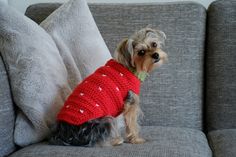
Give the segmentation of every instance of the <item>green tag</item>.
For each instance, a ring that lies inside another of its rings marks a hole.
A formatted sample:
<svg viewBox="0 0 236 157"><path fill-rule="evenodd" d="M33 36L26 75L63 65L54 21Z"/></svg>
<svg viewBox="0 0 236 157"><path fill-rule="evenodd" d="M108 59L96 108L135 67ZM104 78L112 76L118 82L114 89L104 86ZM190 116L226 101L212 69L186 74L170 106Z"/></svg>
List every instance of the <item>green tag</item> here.
<svg viewBox="0 0 236 157"><path fill-rule="evenodd" d="M143 82L146 78L148 75L148 73L146 72L141 72L136 75L139 79L139 80Z"/></svg>
<svg viewBox="0 0 236 157"><path fill-rule="evenodd" d="M145 80L147 76L148 76L150 75L146 72L145 71L137 73L137 71L133 68L129 68L130 71L142 82Z"/></svg>

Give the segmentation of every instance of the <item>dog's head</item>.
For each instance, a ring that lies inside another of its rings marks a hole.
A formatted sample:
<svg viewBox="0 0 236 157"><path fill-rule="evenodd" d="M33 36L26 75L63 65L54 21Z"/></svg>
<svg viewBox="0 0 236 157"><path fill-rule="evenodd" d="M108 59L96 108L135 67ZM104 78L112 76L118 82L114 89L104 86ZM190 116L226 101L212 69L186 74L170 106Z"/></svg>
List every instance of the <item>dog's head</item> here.
<svg viewBox="0 0 236 157"><path fill-rule="evenodd" d="M154 69L155 67L159 67L160 66L166 61L167 61L167 54L161 49L164 44L166 37L164 33L164 32L157 30L149 28L144 28L135 33L127 39L124 39L118 46L115 52L114 56L117 61L122 64L128 68L132 68L136 70L137 73L143 72L147 72L148 73Z"/></svg>

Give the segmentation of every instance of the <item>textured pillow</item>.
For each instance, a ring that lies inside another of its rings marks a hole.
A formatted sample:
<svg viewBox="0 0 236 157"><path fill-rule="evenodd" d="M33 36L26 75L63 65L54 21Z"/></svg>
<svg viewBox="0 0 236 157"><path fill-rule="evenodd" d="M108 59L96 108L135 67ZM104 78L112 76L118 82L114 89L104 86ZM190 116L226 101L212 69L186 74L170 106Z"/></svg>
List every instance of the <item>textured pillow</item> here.
<svg viewBox="0 0 236 157"><path fill-rule="evenodd" d="M71 0L60 7L41 23L40 25L50 34L57 45L58 48L66 66L68 73L68 77L71 88L74 88L81 79L92 73L96 69L105 63L111 56L99 31L92 16L88 6L85 0Z"/></svg>
<svg viewBox="0 0 236 157"><path fill-rule="evenodd" d="M2 46L0 50L8 71L13 97L15 103L19 109L17 113L14 136L16 144L23 146L44 140L50 133L51 129L55 123L55 118L58 111L64 103L66 98L77 84L86 76L92 72L98 67L104 64L107 60L111 58L110 54L98 30L85 0L73 0L64 4L41 24L52 36L53 40L48 33L31 20L5 5L1 5L0 41Z"/></svg>
<svg viewBox="0 0 236 157"><path fill-rule="evenodd" d="M6 66L8 72L13 98L15 103L19 109L17 113L14 136L15 143L21 146L24 146L44 139L50 133L50 126L55 123L55 117L59 109L63 104L66 97L71 91L67 82L67 72L62 59L56 46L52 39L42 28L25 16L4 4L0 4L0 51Z"/></svg>

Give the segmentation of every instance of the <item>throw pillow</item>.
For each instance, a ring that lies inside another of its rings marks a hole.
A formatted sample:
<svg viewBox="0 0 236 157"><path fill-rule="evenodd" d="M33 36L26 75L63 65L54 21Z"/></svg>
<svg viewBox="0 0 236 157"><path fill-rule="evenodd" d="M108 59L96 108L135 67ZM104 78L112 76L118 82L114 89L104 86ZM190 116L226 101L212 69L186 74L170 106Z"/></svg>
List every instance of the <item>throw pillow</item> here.
<svg viewBox="0 0 236 157"><path fill-rule="evenodd" d="M23 146L43 140L50 132L50 126L55 123L55 117L59 109L63 104L66 97L71 91L67 81L67 71L56 45L50 36L44 30L31 20L7 5L1 4L0 7L0 49L1 55L6 66L12 92L13 99L18 108L15 126L14 137L15 143L21 146Z"/></svg>
<svg viewBox="0 0 236 157"><path fill-rule="evenodd" d="M60 7L56 10L47 18L40 24L51 36L56 44L58 48L66 66L68 74L69 83L72 89L77 85L79 81L87 76L96 70L100 66L105 64L107 60L111 58L109 51L98 29L91 13L87 4L86 0L71 0Z"/></svg>
<svg viewBox="0 0 236 157"><path fill-rule="evenodd" d="M18 108L14 134L16 145L24 146L41 141L47 137L55 124L55 119L58 112L67 97L81 80L107 61L111 56L102 38L90 12L85 0L72 0L64 4L44 21L41 25L45 30L41 28L35 23L23 15L19 13L10 7L1 5L0 10L5 13L0 15L2 20L0 24L0 40L2 47L0 47L1 54L6 65L9 77L14 101Z"/></svg>

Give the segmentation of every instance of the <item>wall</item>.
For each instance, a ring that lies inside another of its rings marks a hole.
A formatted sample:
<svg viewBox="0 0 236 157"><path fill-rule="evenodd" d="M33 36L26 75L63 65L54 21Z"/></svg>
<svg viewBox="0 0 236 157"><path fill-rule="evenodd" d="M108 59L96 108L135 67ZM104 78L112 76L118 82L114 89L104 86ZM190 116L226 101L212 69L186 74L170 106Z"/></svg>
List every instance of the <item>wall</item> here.
<svg viewBox="0 0 236 157"><path fill-rule="evenodd" d="M64 2L69 0L8 0L8 2L8 4L14 7L21 12L24 13L27 7L31 4L37 3L54 2ZM165 2L182 1L190 1L188 0L86 0L90 3L135 3L158 2ZM207 8L210 3L215 0L191 0L200 3L206 7ZM1 1L7 1L7 0L0 0Z"/></svg>
<svg viewBox="0 0 236 157"><path fill-rule="evenodd" d="M9 1L7 0L0 0L0 2L8 3L7 2Z"/></svg>

